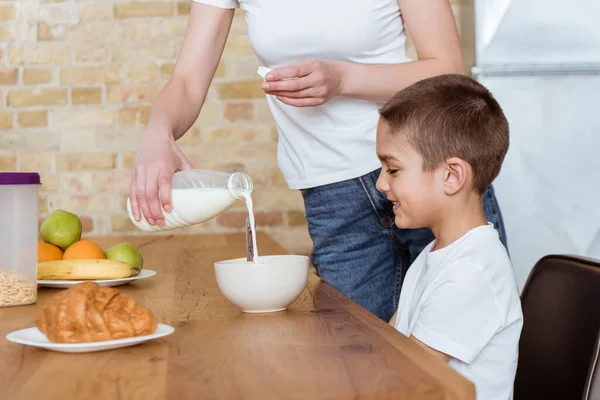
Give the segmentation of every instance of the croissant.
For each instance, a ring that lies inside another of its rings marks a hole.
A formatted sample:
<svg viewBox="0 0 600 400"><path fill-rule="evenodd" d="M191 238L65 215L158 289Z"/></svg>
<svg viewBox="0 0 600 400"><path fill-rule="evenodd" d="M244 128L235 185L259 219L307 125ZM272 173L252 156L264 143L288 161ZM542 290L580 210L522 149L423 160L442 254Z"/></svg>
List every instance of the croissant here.
<svg viewBox="0 0 600 400"><path fill-rule="evenodd" d="M46 335L51 342L58 343L77 343L103 341L146 335L155 332L157 325L157 321L151 310L136 304L134 298L109 287L102 287L94 282L85 282L76 285L55 295L44 307L35 319L35 323L39 330Z"/></svg>

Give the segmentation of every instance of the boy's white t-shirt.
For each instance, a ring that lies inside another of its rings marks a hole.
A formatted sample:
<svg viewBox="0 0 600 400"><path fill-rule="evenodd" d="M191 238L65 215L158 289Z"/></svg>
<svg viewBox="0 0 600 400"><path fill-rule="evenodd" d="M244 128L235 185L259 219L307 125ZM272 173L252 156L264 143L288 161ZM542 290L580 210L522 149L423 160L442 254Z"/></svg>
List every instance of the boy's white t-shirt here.
<svg viewBox="0 0 600 400"><path fill-rule="evenodd" d="M474 228L452 244L439 250L430 251L435 242L430 243L420 254L408 270L402 287L395 328L408 337L413 336L430 347L451 356L449 365L475 384L477 400L503 400L512 399L513 387L518 358L518 345L522 327L522 312L518 290L510 260L492 224Z"/></svg>
<svg viewBox="0 0 600 400"><path fill-rule="evenodd" d="M250 43L263 66L274 68L308 60L341 61L363 64L396 64L410 61L405 49L406 38L397 0L240 0L193 0L197 2L224 8L240 7L244 10ZM279 133L278 154L278 163L289 187L293 189L303 189L341 181L361 176L380 167L375 148L379 104L369 101L345 97L335 97L319 107L300 107L288 106L268 94L267 100Z"/></svg>

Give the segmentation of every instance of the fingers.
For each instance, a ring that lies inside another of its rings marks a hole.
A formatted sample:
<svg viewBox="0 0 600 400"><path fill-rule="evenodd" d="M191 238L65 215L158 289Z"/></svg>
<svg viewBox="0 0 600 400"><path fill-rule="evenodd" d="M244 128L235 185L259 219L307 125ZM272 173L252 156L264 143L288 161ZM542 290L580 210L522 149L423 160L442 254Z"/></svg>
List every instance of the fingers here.
<svg viewBox="0 0 600 400"><path fill-rule="evenodd" d="M158 143L158 147L154 146L144 150L144 152L153 156L145 156L142 161L137 161L132 173L132 179L130 187L130 204L134 220L139 221L142 217L151 225L165 225L165 216L163 212L171 212L173 208L172 199L172 177L174 172L193 168L192 164L178 148L173 143L170 150L164 151L169 144Z"/></svg>
<svg viewBox="0 0 600 400"><path fill-rule="evenodd" d="M261 85L267 94L272 95L285 104L300 107L310 107L324 104L328 96L328 89L325 74L319 61L311 61L277 69L266 75L273 74L270 81L268 77ZM285 80L275 80L277 79L287 79ZM293 77L297 79L288 79Z"/></svg>
<svg viewBox="0 0 600 400"><path fill-rule="evenodd" d="M163 172L159 174L158 179L158 188L162 205L162 207L166 212L170 212L172 210L171 187L172 189L171 177L167 175ZM161 226L164 221L162 221L157 219L157 223Z"/></svg>
<svg viewBox="0 0 600 400"><path fill-rule="evenodd" d="M136 222L140 222L140 212L137 200L136 194L136 190L137 186L136 179L135 168L132 172L129 194L130 208L133 216Z"/></svg>
<svg viewBox="0 0 600 400"><path fill-rule="evenodd" d="M151 217L151 215L146 199L146 184L145 173L144 168L138 167L134 175L135 179L135 183L134 196L136 200L138 206L145 220L152 225L154 225L154 221Z"/></svg>
<svg viewBox="0 0 600 400"><path fill-rule="evenodd" d="M318 70L306 76L295 79L291 79L272 82L265 81L260 85L266 92L296 92L311 88L315 88L321 86L325 87L325 77L322 71Z"/></svg>
<svg viewBox="0 0 600 400"><path fill-rule="evenodd" d="M320 67L320 61L306 61L274 69L266 74L265 79L267 82L274 81L278 81L283 79L296 78L308 75L309 74Z"/></svg>
<svg viewBox="0 0 600 400"><path fill-rule="evenodd" d="M309 88L297 91L266 91L267 94L272 95L278 97L285 97L298 99L303 98L323 98L327 97L327 88L324 86L318 86L316 87L309 87Z"/></svg>
<svg viewBox="0 0 600 400"><path fill-rule="evenodd" d="M138 167L132 178L132 185L130 189L130 201L132 212L136 221L140 221L140 212L150 225L164 225L164 217L163 210L170 212L172 209L172 196L171 192L172 186L171 174L167 173L167 169L163 168L157 173L153 173L152 170L147 171L140 167Z"/></svg>
<svg viewBox="0 0 600 400"><path fill-rule="evenodd" d="M167 174L165 169L160 170L158 176L158 188L162 209L168 212L172 211L172 174L178 172L185 170L193 169L191 162L187 158L178 148L176 152L178 154L180 167L175 168L174 172ZM157 224L161 225L165 222L161 220L157 220Z"/></svg>
<svg viewBox="0 0 600 400"><path fill-rule="evenodd" d="M145 198L148 210L149 210L150 218L147 218L148 222L152 225L156 224L161 225L164 223L164 217L162 213L162 208L160 202L158 188L158 172L152 173L151 174L149 170L146 177L145 190ZM170 187L170 181L169 184Z"/></svg>

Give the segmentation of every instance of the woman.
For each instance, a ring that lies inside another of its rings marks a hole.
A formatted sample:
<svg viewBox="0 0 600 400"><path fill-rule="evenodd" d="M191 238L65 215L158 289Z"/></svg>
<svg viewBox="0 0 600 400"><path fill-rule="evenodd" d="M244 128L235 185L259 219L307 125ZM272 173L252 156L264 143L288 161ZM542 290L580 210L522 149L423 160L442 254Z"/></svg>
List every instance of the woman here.
<svg viewBox="0 0 600 400"><path fill-rule="evenodd" d="M130 193L134 217L139 220L141 212L151 224L163 224L162 208L167 212L171 210L170 185L173 172L193 167L175 143L193 124L200 112L227 39L235 8L240 5L245 12L250 42L262 64L272 69L262 86L279 132L278 161L289 188L302 190L310 234L314 245L311 258L321 277L347 296L386 321L394 314L405 270L433 236L429 230L402 230L395 227L391 205L375 187L380 165L375 153L375 140L379 106L399 90L420 79L439 74L464 72L457 30L448 0L254 0L201 0L194 0L186 33L173 75L153 105L147 126L141 139L133 172ZM501 214L491 188L485 197L486 215L504 237ZM413 62L406 55L403 22L411 33L419 59Z"/></svg>

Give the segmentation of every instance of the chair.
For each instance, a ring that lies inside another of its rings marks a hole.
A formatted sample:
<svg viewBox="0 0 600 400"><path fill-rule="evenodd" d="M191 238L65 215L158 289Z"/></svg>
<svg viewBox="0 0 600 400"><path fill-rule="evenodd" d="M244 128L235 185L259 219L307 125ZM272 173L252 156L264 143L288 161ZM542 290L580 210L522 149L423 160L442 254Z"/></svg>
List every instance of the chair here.
<svg viewBox="0 0 600 400"><path fill-rule="evenodd" d="M598 385L598 376L591 373L592 360L600 329L600 262L582 257L558 255L549 255L540 259L533 268L522 292L521 299L524 318L523 328L519 345L519 359L514 388L514 400L582 400L587 385L595 391Z"/></svg>
<svg viewBox="0 0 600 400"><path fill-rule="evenodd" d="M582 398L582 400L600 400L600 334L596 343L594 355L593 354L592 359L589 372L588 377Z"/></svg>

